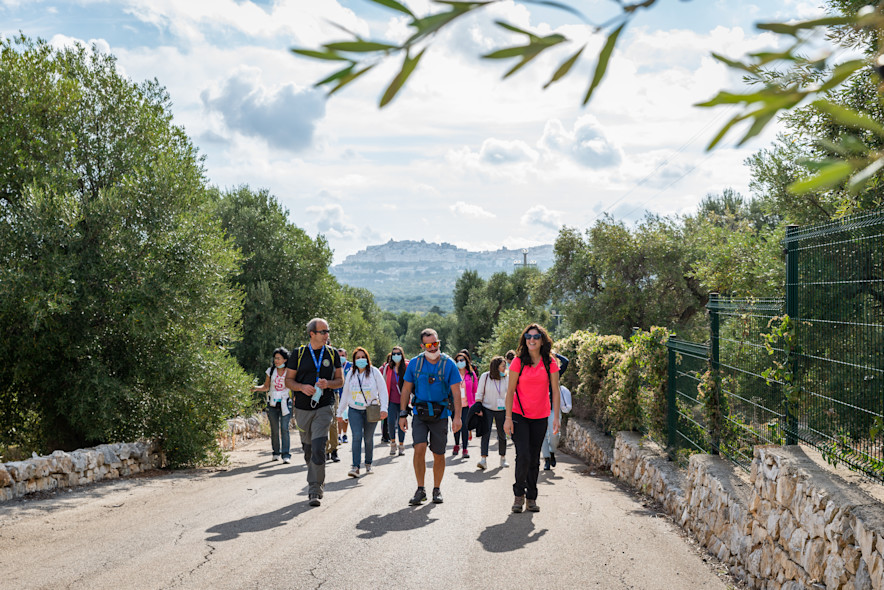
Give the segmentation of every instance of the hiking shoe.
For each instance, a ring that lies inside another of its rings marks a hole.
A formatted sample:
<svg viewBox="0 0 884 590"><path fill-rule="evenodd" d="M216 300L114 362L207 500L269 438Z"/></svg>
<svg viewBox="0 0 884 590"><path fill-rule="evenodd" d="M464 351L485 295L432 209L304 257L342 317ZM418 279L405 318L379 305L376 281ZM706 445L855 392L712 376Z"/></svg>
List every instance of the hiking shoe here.
<svg viewBox="0 0 884 590"><path fill-rule="evenodd" d="M330 457L331 461L335 462L339 462L340 461L337 451L335 450L330 454L331 456Z"/></svg>
<svg viewBox="0 0 884 590"><path fill-rule="evenodd" d="M398 456L403 456L405 455L404 448L404 443L400 443L399 447Z"/></svg>
<svg viewBox="0 0 884 590"><path fill-rule="evenodd" d="M486 457L482 457L476 466L480 469L485 470L487 467L487 462Z"/></svg>
<svg viewBox="0 0 884 590"><path fill-rule="evenodd" d="M436 504L440 504L443 503L443 499L440 488L434 488L432 494L432 502Z"/></svg>
<svg viewBox="0 0 884 590"><path fill-rule="evenodd" d="M309 505L313 507L317 507L321 505L320 496L317 494L309 494Z"/></svg>
<svg viewBox="0 0 884 590"><path fill-rule="evenodd" d="M351 467L350 471L348 472L348 476L355 478L359 478L359 471L360 473L359 467L353 466L355 467Z"/></svg>
<svg viewBox="0 0 884 590"><path fill-rule="evenodd" d="M462 454L462 458L466 459L470 458L470 456L467 450L464 450Z"/></svg>
<svg viewBox="0 0 884 590"><path fill-rule="evenodd" d="M346 434L345 433L342 437L342 441L343 443L347 443L348 442L348 438Z"/></svg>
<svg viewBox="0 0 884 590"><path fill-rule="evenodd" d="M395 456L397 453L397 444L395 443L391 443L390 450L390 456Z"/></svg>
<svg viewBox="0 0 884 590"><path fill-rule="evenodd" d="M550 463L551 467L555 467L557 463L556 458L554 453L551 453L550 456Z"/></svg>
<svg viewBox="0 0 884 590"><path fill-rule="evenodd" d="M425 502L426 502L427 498L424 488L418 488L413 497L409 501L409 505L414 506L420 505Z"/></svg>
<svg viewBox="0 0 884 590"><path fill-rule="evenodd" d="M550 470L551 468L551 462L550 458L545 458L544 469L545 470Z"/></svg>
<svg viewBox="0 0 884 590"><path fill-rule="evenodd" d="M365 467L365 473L368 474L373 473L372 464L366 464Z"/></svg>
<svg viewBox="0 0 884 590"><path fill-rule="evenodd" d="M539 512L540 510L539 506L537 505L536 500L528 499L527 502L527 511L532 512Z"/></svg>
<svg viewBox="0 0 884 590"><path fill-rule="evenodd" d="M509 464L506 459L505 455L501 455L500 458L500 466L501 468L505 468L509 467Z"/></svg>
<svg viewBox="0 0 884 590"><path fill-rule="evenodd" d="M452 453L452 456L456 456L458 455L460 450L460 446L458 445L454 445Z"/></svg>
<svg viewBox="0 0 884 590"><path fill-rule="evenodd" d="M512 513L520 513L523 511L523 507L526 499L522 496L515 496L513 505L512 506Z"/></svg>

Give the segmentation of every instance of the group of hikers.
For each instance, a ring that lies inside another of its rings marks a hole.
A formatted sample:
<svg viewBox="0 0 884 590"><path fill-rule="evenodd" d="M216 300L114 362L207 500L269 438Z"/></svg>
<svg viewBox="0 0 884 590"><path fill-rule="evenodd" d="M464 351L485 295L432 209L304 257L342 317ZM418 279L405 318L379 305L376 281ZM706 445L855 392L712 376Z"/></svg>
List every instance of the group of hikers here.
<svg viewBox="0 0 884 590"><path fill-rule="evenodd" d="M295 418L307 466L308 498L310 506L319 506L323 497L326 461L338 461L337 444L346 441L349 428L352 457L350 477L373 472L374 437L379 423L390 444L390 455L405 455L405 434L411 429L417 489L408 504L416 506L428 501L425 483L427 447L433 455L433 475L432 502L443 503L442 489L449 425L454 435L453 455L469 458L468 448L472 430L481 438L479 469L487 469L492 425L496 427L500 467L506 467L507 437L511 437L515 452L514 512L537 511L538 482L541 454L547 470L555 466L562 409L570 409L570 392L559 384L559 376L567 368L568 359L552 352L552 340L544 328L535 322L523 330L516 350L491 359L489 369L478 377L469 352L463 349L452 357L442 353L438 333L429 327L420 333L421 353L408 361L401 347L393 347L381 369L374 366L367 350L357 346L348 362L345 350L330 347L330 323L319 317L307 322L308 343L291 352L282 347L275 350L264 384L252 389L266 394L274 460L290 463L289 422Z"/></svg>

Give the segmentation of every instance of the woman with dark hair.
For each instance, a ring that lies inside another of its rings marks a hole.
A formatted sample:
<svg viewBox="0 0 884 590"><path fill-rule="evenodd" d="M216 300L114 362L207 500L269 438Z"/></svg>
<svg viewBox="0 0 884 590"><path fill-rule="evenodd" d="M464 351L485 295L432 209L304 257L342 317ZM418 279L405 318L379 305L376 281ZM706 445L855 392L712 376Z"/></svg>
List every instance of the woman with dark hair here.
<svg viewBox="0 0 884 590"><path fill-rule="evenodd" d="M388 356L382 372L389 395L389 400L391 407L398 408L401 400L401 390L404 384L404 377L408 362L401 346L394 346ZM390 456L397 455L397 447L399 456L404 456L405 431L399 425L399 414L398 410L388 413L387 428L388 436L390 440ZM398 435L398 448L397 445L397 433Z"/></svg>
<svg viewBox="0 0 884 590"><path fill-rule="evenodd" d="M461 377L461 416L462 424L467 424L468 415L470 407L475 403L475 396L477 388L478 379L470 360L469 353L462 351L455 355L454 360ZM460 450L459 439L462 443L462 458L467 459L470 457L468 451L469 431L466 427L462 427L459 431L454 433L454 445L452 455L457 456Z"/></svg>
<svg viewBox="0 0 884 590"><path fill-rule="evenodd" d="M283 463L290 464L290 441L289 424L292 414L292 403L290 390L285 386L286 364L290 354L287 349L280 347L273 351L273 365L265 371L266 375L265 383L261 386L252 388L252 392L268 392L266 399L266 411L271 431L272 461L278 461L281 455Z"/></svg>
<svg viewBox="0 0 884 590"><path fill-rule="evenodd" d="M476 401L481 402L486 423L486 429L481 439L481 458L478 464L478 469L487 469L487 463L492 423L496 423L498 446L501 468L510 466L506 460L506 436L504 432L505 406L505 400L508 388L508 379L505 359L500 356L494 356L491 361L489 371L482 374L479 379L476 397Z"/></svg>
<svg viewBox="0 0 884 590"><path fill-rule="evenodd" d="M551 396L549 391L559 391L559 368L555 359L551 354L552 341L545 329L538 324L530 324L522 333L516 355L509 368L509 379L505 407L506 417L504 423L505 432L511 435L516 451L515 483L513 487L515 499L511 510L518 514L526 505L528 511L539 512L536 500L538 494L537 485L541 447L547 430L547 423L551 410L554 414L553 431L557 434L559 429L560 396Z"/></svg>
<svg viewBox="0 0 884 590"><path fill-rule="evenodd" d="M353 366L345 379L338 414L338 419L343 420L343 414L346 407L351 428L352 466L347 475L354 478L359 477L362 458L363 442L365 450L365 474L372 473L374 435L378 422L369 422L367 412L367 406L380 405L380 422L385 423L387 417L388 395L384 380L379 370L372 366L370 357L365 348L358 347L353 350L352 357Z"/></svg>

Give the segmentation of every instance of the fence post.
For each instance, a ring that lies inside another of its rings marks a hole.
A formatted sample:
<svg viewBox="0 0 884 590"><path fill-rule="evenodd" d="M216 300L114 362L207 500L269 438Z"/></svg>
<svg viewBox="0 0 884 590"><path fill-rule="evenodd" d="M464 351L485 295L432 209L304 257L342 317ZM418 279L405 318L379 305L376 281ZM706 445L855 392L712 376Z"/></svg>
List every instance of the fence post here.
<svg viewBox="0 0 884 590"><path fill-rule="evenodd" d="M798 304L797 284L798 280L798 254L795 250L795 244L791 237L797 230L799 226L790 224L786 229L785 249L786 267L785 310L791 321L797 326ZM787 397L784 402L786 418L786 445L797 445L797 425L796 408L792 407ZM797 358L794 351L790 351L787 361L789 368L794 380L797 376L796 367Z"/></svg>
<svg viewBox="0 0 884 590"><path fill-rule="evenodd" d="M676 353L675 350L669 346L667 341L668 357L668 373L667 396L667 441L668 447L674 451L676 445L677 413L676 391L677 385ZM676 334L670 334L669 341L676 339Z"/></svg>
<svg viewBox="0 0 884 590"><path fill-rule="evenodd" d="M707 306L710 313L710 357L709 361L715 386L715 404L719 413L721 412L720 396L719 343L719 310L718 306L719 294L714 292L709 294L709 302ZM711 438L712 454L718 455L720 443L720 424L709 424Z"/></svg>

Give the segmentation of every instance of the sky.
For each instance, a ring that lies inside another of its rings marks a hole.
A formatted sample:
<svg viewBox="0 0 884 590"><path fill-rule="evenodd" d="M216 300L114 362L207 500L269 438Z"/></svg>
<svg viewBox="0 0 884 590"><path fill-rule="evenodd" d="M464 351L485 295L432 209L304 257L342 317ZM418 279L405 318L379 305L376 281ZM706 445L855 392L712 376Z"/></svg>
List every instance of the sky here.
<svg viewBox="0 0 884 590"><path fill-rule="evenodd" d="M710 56L713 51L732 58L775 47L779 39L754 27L756 22L807 19L823 14L816 0L659 0L654 8L641 12L621 37L605 79L588 106L581 106L604 36L569 14L538 5L502 0L436 36L404 90L383 110L378 102L401 62L393 57L331 97L313 84L332 72L327 63L297 57L289 49L347 39L338 25L369 39L400 42L409 34L404 17L363 0L0 0L0 35L8 38L20 32L61 46L81 42L117 56L120 72L136 81L155 78L171 93L173 115L204 156L208 181L224 190L242 185L268 189L289 212L290 220L313 236L323 233L333 250L336 263L360 249L392 239L446 242L474 251L551 244L562 225L585 229L606 214L631 225L649 212L661 215L689 215L706 195L730 188L751 196L746 158L772 141L776 128L740 148L735 134L710 153L704 147L734 112L725 108L703 109L692 106L724 90L739 90L740 78ZM560 51L542 57L507 80L501 79L512 63L477 59L481 55L524 39L495 25L497 19L546 35L557 31L573 41ZM593 25L617 14L614 0L573 0ZM585 58L564 80L543 90L553 71L585 41ZM442 9L429 0L400 0L418 15Z"/></svg>

